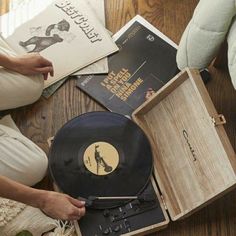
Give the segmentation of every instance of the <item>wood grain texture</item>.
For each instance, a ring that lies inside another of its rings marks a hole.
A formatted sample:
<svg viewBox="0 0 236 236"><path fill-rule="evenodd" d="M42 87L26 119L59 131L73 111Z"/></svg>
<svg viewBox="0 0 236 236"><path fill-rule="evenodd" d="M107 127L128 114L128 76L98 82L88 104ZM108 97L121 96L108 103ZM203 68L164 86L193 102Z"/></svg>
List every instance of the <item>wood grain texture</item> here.
<svg viewBox="0 0 236 236"><path fill-rule="evenodd" d="M9 8L9 4L10 0L0 0L0 15L4 14L4 13L8 12Z"/></svg>
<svg viewBox="0 0 236 236"><path fill-rule="evenodd" d="M82 92L75 88L75 80L69 80L48 100L42 99L30 106L10 111L14 119L21 130L26 136L30 138L47 152L48 150L47 139L55 134L58 129L68 120L80 114L85 112L104 109ZM194 9L198 1L196 0L106 0L106 17L108 30L115 32L121 28L127 21L137 14L140 14L174 41L178 43L185 28L192 15ZM236 236L236 191L233 191L185 220L178 222L171 222L167 228L151 235L156 236ZM218 113L223 113L226 118L227 122L225 126L226 131L235 150L236 150L236 93L231 83L228 73L211 67L212 80L206 85ZM51 188L51 182L46 178L39 186L46 188ZM2 8L6 1L2 0L0 7Z"/></svg>
<svg viewBox="0 0 236 236"><path fill-rule="evenodd" d="M151 142L154 158L155 175L169 212L171 219L175 221L188 215L215 199L232 189L236 182L236 156L230 144L222 125L215 126L211 118L218 115L202 81L197 71L193 70L186 70L176 75L174 79L170 81L164 86L151 98L137 109L133 114L133 118L145 131Z"/></svg>

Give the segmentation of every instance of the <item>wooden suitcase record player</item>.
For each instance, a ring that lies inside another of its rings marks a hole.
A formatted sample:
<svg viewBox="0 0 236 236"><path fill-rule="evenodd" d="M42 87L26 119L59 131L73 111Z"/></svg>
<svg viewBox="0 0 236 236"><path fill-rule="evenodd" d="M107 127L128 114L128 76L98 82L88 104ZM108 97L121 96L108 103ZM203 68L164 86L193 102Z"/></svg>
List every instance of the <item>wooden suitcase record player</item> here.
<svg viewBox="0 0 236 236"><path fill-rule="evenodd" d="M157 92L157 93L133 112L132 116L133 120L142 128L150 140L153 152L154 162L154 175L158 185L158 189L157 194L164 212L165 220L156 224L125 235L141 235L156 231L168 225L170 215L170 220L174 221L184 218L218 198L233 188L236 183L236 156L225 131L223 126L226 122L224 116L217 113L208 93L197 70L187 69L178 74Z"/></svg>
<svg viewBox="0 0 236 236"><path fill-rule="evenodd" d="M139 125L148 138L151 145L151 149L154 165L153 175L148 185L147 190L151 189L152 195L155 199L154 202L155 208L147 208L149 211L141 212L136 214L135 209L127 209L132 203L116 208L109 209L109 217L102 211L88 211L87 221L83 219L75 223L77 235L91 235L90 231L94 235L123 235L127 236L136 235L143 235L155 232L168 226L169 222L179 220L184 218L218 198L235 187L236 181L236 156L225 131L223 126L226 122L224 116L217 113L198 71L187 69L178 74L148 100L133 112L132 117L134 122ZM138 218L130 220L129 215L131 211L135 216L139 213ZM113 221L112 218L118 216L118 221ZM136 224L132 229L130 222ZM151 219L148 224L146 224L147 219ZM138 211L144 206L141 204ZM89 230L95 227L95 230ZM119 228L116 229L118 223Z"/></svg>

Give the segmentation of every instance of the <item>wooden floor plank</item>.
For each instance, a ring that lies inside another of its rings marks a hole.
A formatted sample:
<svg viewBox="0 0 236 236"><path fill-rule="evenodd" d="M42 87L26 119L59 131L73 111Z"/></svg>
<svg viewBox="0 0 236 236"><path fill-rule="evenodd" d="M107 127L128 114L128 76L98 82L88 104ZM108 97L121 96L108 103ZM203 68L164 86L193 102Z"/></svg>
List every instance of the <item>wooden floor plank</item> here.
<svg viewBox="0 0 236 236"><path fill-rule="evenodd" d="M0 0L0 15L2 15L7 12L8 12L9 8L9 4L10 0Z"/></svg>

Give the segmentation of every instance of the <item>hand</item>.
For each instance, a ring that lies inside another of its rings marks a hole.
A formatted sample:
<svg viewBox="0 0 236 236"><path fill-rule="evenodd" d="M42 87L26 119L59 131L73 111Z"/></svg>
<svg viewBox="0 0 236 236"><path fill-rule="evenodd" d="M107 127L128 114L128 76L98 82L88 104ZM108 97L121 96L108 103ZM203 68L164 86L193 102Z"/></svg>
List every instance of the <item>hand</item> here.
<svg viewBox="0 0 236 236"><path fill-rule="evenodd" d="M42 194L38 196L40 196L40 200L38 206L45 214L55 219L68 220L79 220L85 213L85 202L81 201L78 200L73 198L68 195L56 192L50 191L45 191L41 190Z"/></svg>
<svg viewBox="0 0 236 236"><path fill-rule="evenodd" d="M48 77L48 73L49 74L53 77L54 73L52 62L49 61L43 57L38 53L30 53L22 56L12 57L10 59L11 62L8 68L17 72L24 75L28 75L43 74L45 81Z"/></svg>

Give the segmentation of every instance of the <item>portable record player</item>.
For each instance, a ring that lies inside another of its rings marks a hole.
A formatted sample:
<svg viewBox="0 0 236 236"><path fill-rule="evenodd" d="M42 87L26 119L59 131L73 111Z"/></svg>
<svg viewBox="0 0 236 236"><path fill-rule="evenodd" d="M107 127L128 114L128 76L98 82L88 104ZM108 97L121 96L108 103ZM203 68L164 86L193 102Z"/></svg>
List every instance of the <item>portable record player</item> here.
<svg viewBox="0 0 236 236"><path fill-rule="evenodd" d="M80 229L83 236L108 235L116 236L132 232L165 220L164 212L156 193L157 190L154 178L151 178L153 167L153 161L150 143L143 131L139 126L125 116L119 114L108 112L90 112L81 115L69 121L59 130L54 139L50 149L49 162L49 167L50 171L58 190L85 201L87 209L86 214L79 222Z"/></svg>
<svg viewBox="0 0 236 236"><path fill-rule="evenodd" d="M132 115L133 122L117 114L107 112L99 115L83 115L79 121L79 127L76 119L63 127L61 132L57 134L50 150L50 169L56 183L61 190L75 196L81 193L86 193L84 197L94 201L101 196L101 200L87 212L88 218L76 225L78 235L98 236L103 235L142 235L157 231L168 226L169 220L177 220L182 219L233 188L236 183L236 156L222 125L226 122L223 115L218 115L197 70L186 70L181 72L158 91L153 97L140 106ZM72 159L67 155L63 154L63 150L69 150L77 150L71 155L77 158ZM74 143L75 135L80 132L79 139L88 141ZM84 176L90 189L83 186L76 189L83 181ZM125 162L128 156L132 156L131 161ZM106 156L113 156L112 160L103 158ZM77 172L79 174L76 178L79 182L73 182ZM63 157L61 161L56 161L59 156ZM100 127L94 132L93 126ZM76 160L79 156L83 156L82 160ZM127 139L121 140L124 134ZM112 136L118 137L111 141ZM112 197L117 199L114 204ZM155 174L150 177L151 171ZM115 177L122 181L117 182ZM117 149L119 158L117 162ZM95 190L90 186L96 186ZM111 142L113 147L108 146ZM133 174L134 178L129 179ZM122 201L127 197L127 201Z"/></svg>

